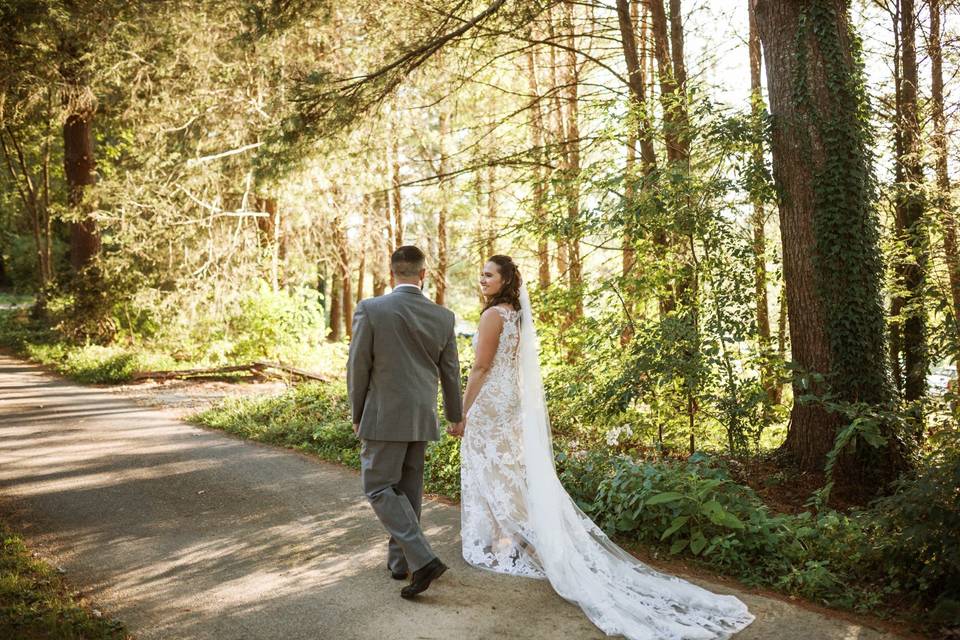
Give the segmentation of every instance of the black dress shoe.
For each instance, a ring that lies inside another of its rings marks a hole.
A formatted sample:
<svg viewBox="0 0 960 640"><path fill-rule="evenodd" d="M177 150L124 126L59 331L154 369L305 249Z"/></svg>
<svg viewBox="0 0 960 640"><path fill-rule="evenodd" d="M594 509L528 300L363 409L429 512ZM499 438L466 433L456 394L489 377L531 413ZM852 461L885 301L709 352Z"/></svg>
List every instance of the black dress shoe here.
<svg viewBox="0 0 960 640"><path fill-rule="evenodd" d="M412 598L427 589L432 581L439 577L449 568L437 558L434 558L425 566L413 572L412 580L410 584L401 590L401 597L406 598Z"/></svg>
<svg viewBox="0 0 960 640"><path fill-rule="evenodd" d="M387 567L391 574L391 577L395 580L405 580L409 575L407 571L401 572L397 572L393 571L389 565Z"/></svg>

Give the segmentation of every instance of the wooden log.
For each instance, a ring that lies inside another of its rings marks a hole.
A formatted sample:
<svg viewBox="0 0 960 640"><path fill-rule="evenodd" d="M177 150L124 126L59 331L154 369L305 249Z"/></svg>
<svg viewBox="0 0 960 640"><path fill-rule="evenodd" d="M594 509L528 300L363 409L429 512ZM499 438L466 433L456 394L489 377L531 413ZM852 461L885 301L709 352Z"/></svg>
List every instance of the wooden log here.
<svg viewBox="0 0 960 640"><path fill-rule="evenodd" d="M268 370L278 370L299 378L326 382L330 382L329 378L320 374L307 371L279 363L264 361L258 361L249 364L179 370L137 372L132 378L133 382L148 379L161 380L195 378L204 378L221 377L225 374L243 372L248 372L253 375L265 376L269 375Z"/></svg>

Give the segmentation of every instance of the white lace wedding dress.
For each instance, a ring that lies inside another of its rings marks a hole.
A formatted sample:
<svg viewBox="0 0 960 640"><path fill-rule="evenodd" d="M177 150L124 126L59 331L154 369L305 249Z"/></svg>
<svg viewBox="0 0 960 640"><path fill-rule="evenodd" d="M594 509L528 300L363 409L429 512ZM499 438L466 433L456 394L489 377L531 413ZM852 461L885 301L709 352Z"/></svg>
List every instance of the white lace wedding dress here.
<svg viewBox="0 0 960 640"><path fill-rule="evenodd" d="M620 634L632 640L681 640L729 638L754 620L744 604L735 597L714 594L681 579L655 571L618 547L579 509L560 484L553 463L552 446L537 357L537 338L525 288L521 288L521 312L496 306L503 319L503 327L495 357L486 379L466 417L466 429L461 446L462 520L462 554L472 566L506 574L548 579L558 594L581 607L592 622L608 635Z"/></svg>

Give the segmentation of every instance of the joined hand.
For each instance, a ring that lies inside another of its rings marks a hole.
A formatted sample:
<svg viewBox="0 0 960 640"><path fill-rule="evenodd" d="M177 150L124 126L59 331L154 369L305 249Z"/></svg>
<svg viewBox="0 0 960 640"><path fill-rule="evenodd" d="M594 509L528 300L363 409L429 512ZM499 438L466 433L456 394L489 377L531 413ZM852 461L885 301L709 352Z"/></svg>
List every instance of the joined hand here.
<svg viewBox="0 0 960 640"><path fill-rule="evenodd" d="M465 424L463 420L459 422L454 424L452 423L447 427L446 432L450 435L456 437L463 437L465 429Z"/></svg>

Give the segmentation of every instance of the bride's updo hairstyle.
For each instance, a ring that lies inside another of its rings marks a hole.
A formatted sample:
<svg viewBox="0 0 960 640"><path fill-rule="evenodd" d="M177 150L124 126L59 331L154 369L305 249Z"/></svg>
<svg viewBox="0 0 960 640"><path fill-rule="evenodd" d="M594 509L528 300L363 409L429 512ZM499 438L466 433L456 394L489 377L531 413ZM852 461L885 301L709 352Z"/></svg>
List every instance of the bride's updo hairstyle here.
<svg viewBox="0 0 960 640"><path fill-rule="evenodd" d="M502 281L501 289L494 295L488 299L484 311L499 304L508 303L516 310L520 310L519 292L522 282L522 278L518 268L510 256L500 255L494 255L487 260L498 266Z"/></svg>

